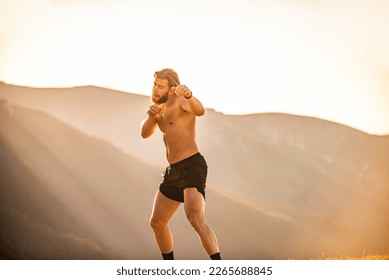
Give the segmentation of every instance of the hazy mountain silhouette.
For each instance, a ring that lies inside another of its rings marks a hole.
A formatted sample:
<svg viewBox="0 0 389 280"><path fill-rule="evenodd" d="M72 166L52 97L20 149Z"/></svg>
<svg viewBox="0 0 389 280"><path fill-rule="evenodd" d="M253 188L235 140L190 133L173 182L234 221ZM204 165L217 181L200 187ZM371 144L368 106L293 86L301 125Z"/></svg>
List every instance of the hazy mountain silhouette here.
<svg viewBox="0 0 389 280"><path fill-rule="evenodd" d="M139 126L149 105L147 97L94 87L82 87L66 89L38 89L0 84L0 156L0 247L3 258L48 259L66 258L95 259L158 259L159 255L148 222L153 199L165 161L160 132L145 141L139 135ZM209 177L207 199L207 217L218 237L225 259L255 259L320 258L334 255L389 254L388 222L389 206L389 136L373 136L336 123L313 118L281 114L258 114L242 116L227 116L208 109L205 116L198 119L198 140L201 152L205 155L209 166ZM197 239L180 209L172 221L177 257L188 259L207 259Z"/></svg>

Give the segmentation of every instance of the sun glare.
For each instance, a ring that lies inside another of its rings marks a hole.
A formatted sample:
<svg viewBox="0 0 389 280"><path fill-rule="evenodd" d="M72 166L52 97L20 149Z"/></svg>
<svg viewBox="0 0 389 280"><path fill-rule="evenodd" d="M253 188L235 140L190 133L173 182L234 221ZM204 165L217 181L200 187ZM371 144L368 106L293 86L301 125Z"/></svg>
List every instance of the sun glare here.
<svg viewBox="0 0 389 280"><path fill-rule="evenodd" d="M97 3L89 1L29 1L19 0L4 6L8 11L3 19L7 25L0 30L7 40L0 45L0 80L10 83L41 87L65 87L89 84L142 94L149 94L152 86L152 72L165 67L175 68L180 75L182 82L189 85L206 106L228 114L240 114L260 112L284 112L303 115L311 115L343 123L373 133L389 133L388 84L384 71L389 64L389 59L384 51L389 42L378 38L385 34L381 26L389 26L379 10L371 8L369 15L364 14L366 7L355 5L352 10L346 5L320 4L323 8L301 4L243 2L238 4L215 1L183 4L178 1L152 2L101 1ZM343 24L343 17L347 18L347 24ZM368 42L373 42L377 47L371 46Z"/></svg>

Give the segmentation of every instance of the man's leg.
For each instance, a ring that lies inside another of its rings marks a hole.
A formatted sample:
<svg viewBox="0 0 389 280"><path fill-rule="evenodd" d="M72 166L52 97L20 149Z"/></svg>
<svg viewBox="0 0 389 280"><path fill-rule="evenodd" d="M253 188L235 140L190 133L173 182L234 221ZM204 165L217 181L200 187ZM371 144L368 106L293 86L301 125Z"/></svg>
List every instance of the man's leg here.
<svg viewBox="0 0 389 280"><path fill-rule="evenodd" d="M173 252L173 239L168 224L169 221L181 203L170 199L166 197L159 191L158 191L155 198L152 213L150 220L150 224L153 229L156 241L162 254L167 254Z"/></svg>
<svg viewBox="0 0 389 280"><path fill-rule="evenodd" d="M184 191L184 207L186 215L189 221L198 235L203 246L209 256L219 253L219 249L217 240L215 235L211 229L206 222L205 217L205 202L204 198L200 192L195 188L186 188Z"/></svg>

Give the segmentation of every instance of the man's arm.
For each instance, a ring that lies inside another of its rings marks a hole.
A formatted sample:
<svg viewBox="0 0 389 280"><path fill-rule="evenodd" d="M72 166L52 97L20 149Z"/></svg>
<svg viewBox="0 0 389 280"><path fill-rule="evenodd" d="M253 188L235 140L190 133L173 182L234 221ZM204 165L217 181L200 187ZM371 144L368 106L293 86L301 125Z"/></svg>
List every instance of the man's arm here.
<svg viewBox="0 0 389 280"><path fill-rule="evenodd" d="M185 111L195 114L196 116L200 116L204 115L205 111L203 106L201 102L196 98L193 96L191 96L188 100L187 98L187 102L183 102L182 107Z"/></svg>
<svg viewBox="0 0 389 280"><path fill-rule="evenodd" d="M191 91L185 86L178 86L176 90L176 95L184 97L185 98L182 98L181 106L183 110L187 111L187 112L195 114L196 116L200 116L204 115L205 111L205 110L202 104L198 99L194 97Z"/></svg>
<svg viewBox="0 0 389 280"><path fill-rule="evenodd" d="M154 105L150 107L150 109L146 112L148 113L148 117L144 120L142 121L141 126L141 135L143 138L147 138L151 136L155 131L158 125L156 116L160 111L160 109L156 106Z"/></svg>

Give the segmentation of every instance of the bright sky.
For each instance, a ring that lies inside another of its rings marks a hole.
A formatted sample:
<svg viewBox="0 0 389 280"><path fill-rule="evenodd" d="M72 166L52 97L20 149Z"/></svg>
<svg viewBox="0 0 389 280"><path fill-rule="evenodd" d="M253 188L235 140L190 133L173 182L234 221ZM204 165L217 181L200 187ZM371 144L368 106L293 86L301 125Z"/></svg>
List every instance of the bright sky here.
<svg viewBox="0 0 389 280"><path fill-rule="evenodd" d="M0 80L8 83L38 87L66 87L80 85L93 85L149 95L152 87L154 71L168 66L178 71L181 79L206 106L228 114L240 114L260 112L282 112L317 117L341 123L375 134L389 134L389 17L389 0L329 0L323 1L301 0L163 0L0 0Z"/></svg>

